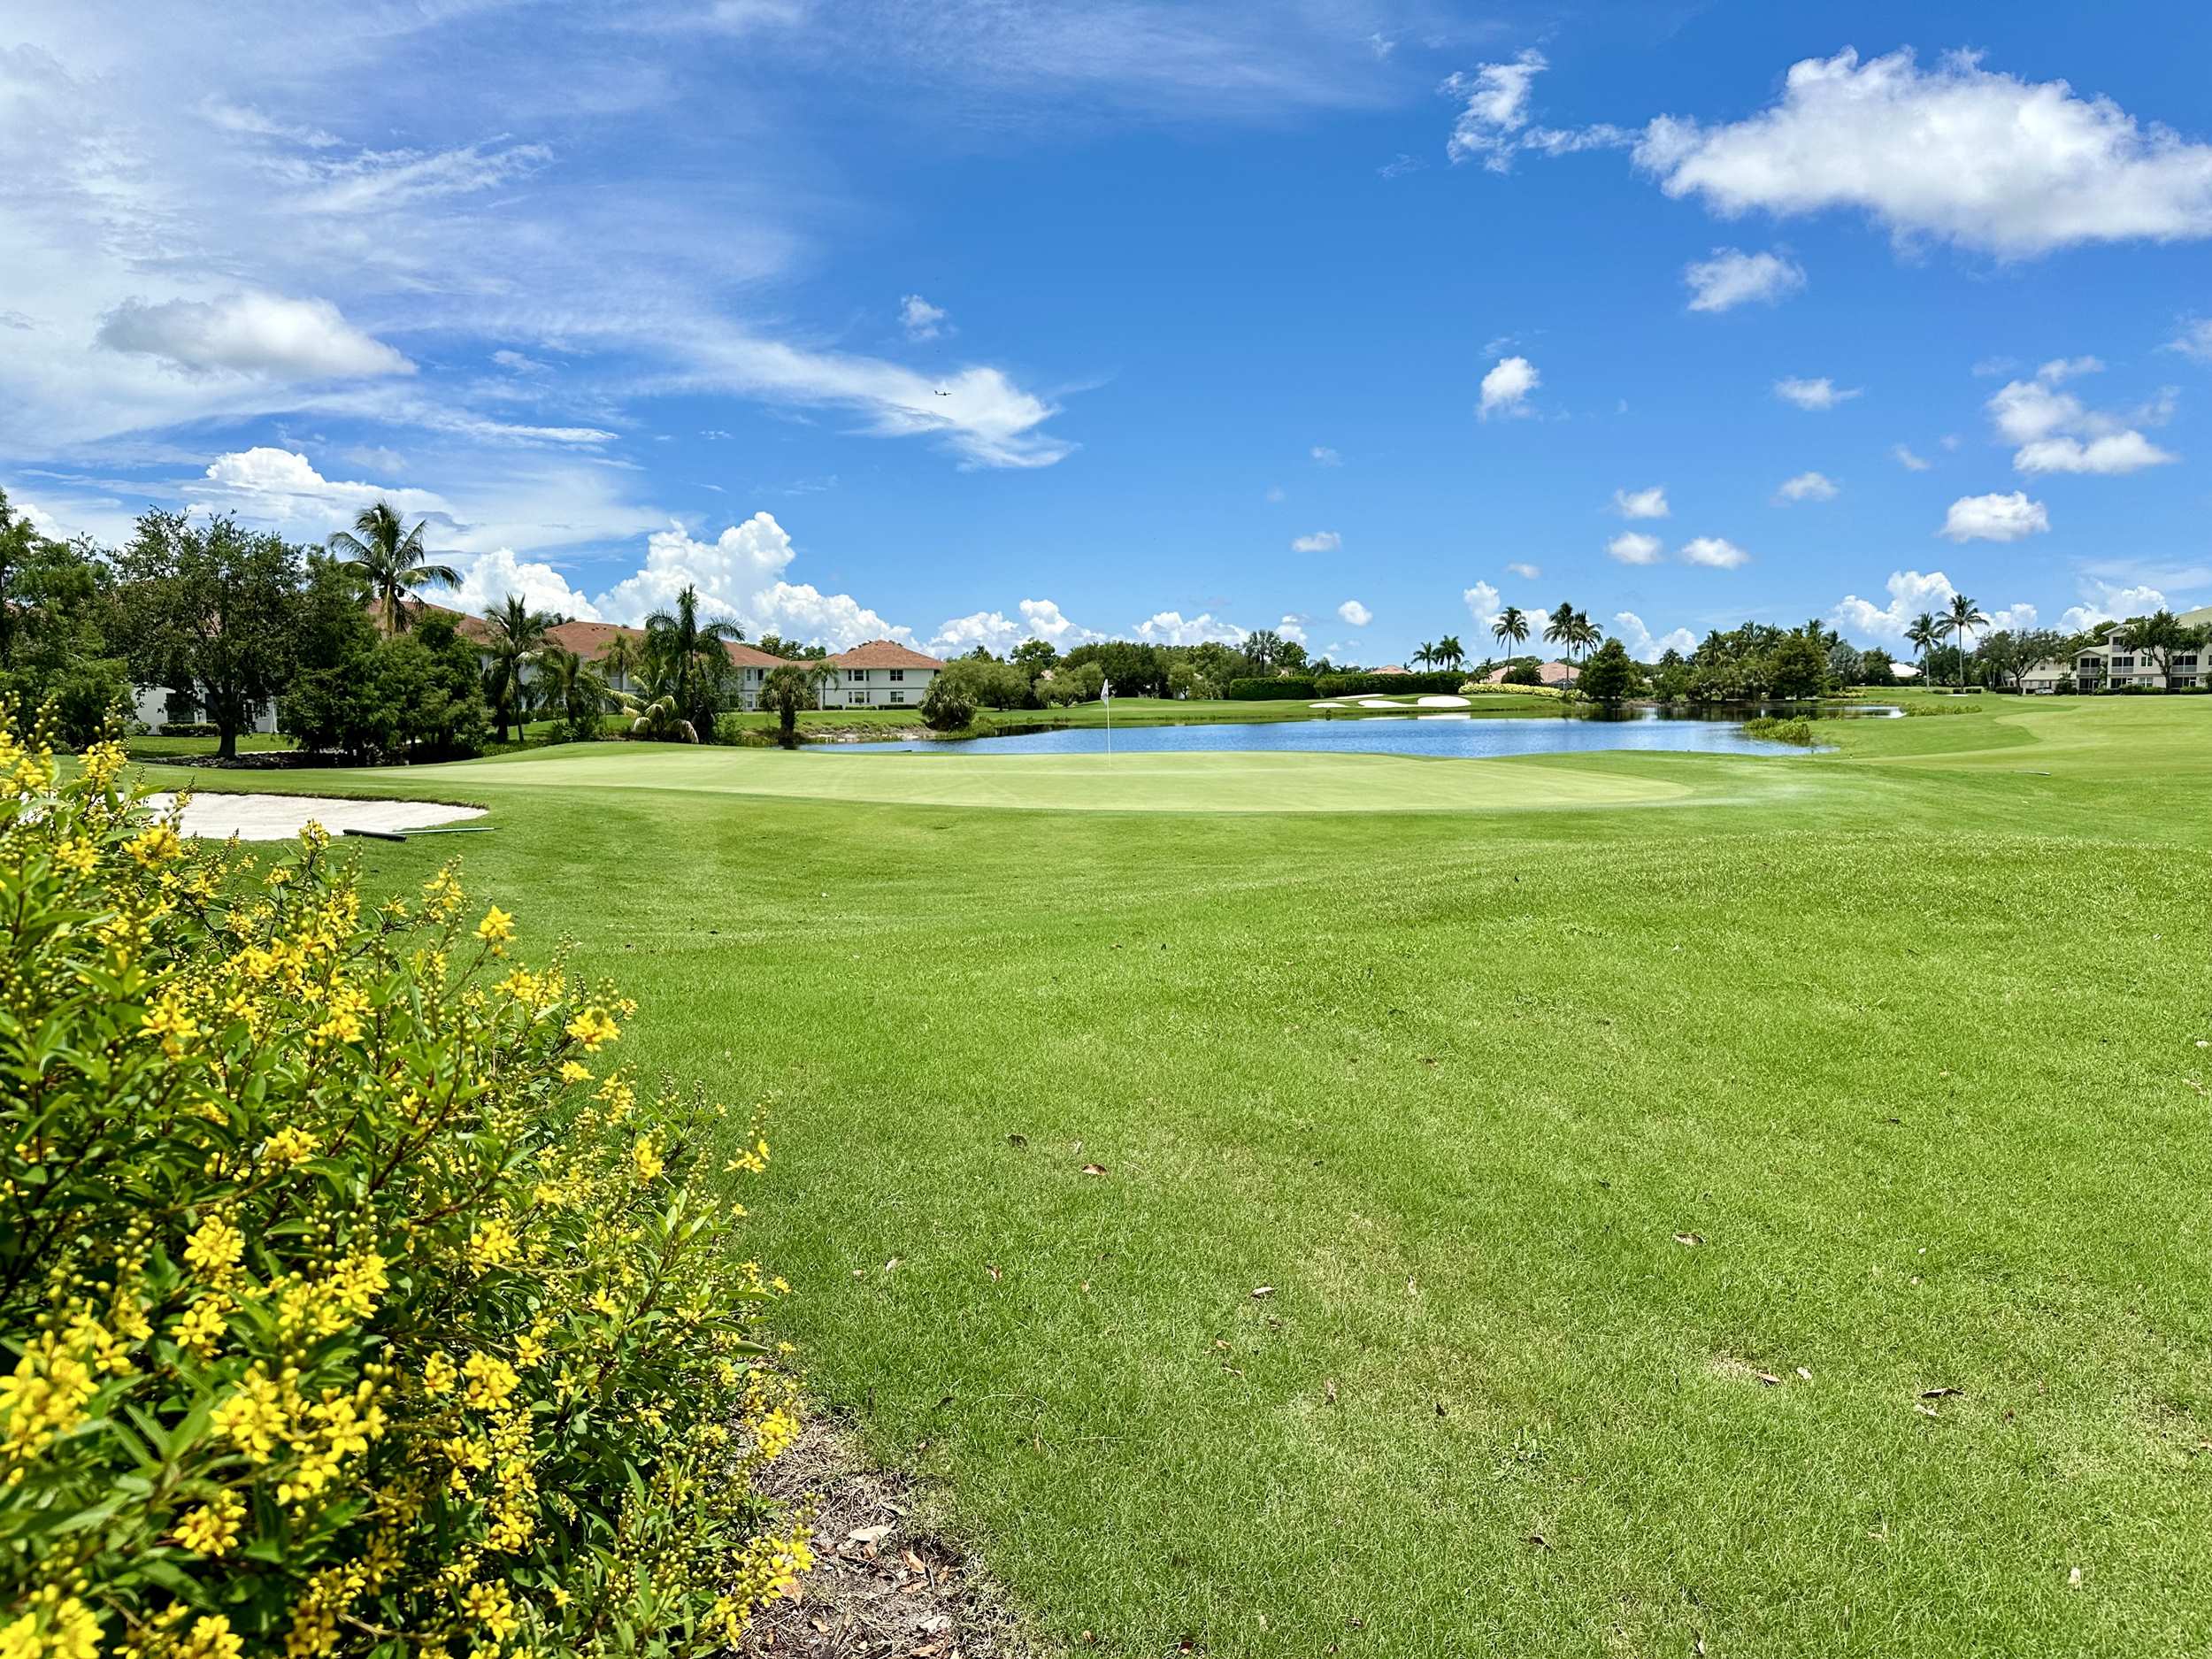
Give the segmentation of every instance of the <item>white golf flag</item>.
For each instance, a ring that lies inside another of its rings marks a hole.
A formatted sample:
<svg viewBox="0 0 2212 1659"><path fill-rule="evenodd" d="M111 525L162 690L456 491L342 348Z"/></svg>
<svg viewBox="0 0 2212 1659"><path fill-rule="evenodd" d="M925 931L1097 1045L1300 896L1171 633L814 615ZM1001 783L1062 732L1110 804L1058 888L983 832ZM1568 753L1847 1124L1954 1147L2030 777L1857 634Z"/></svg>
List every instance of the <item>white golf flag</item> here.
<svg viewBox="0 0 2212 1659"><path fill-rule="evenodd" d="M1110 704L1111 700L1111 692L1110 680L1102 680L1101 700L1102 703Z"/></svg>

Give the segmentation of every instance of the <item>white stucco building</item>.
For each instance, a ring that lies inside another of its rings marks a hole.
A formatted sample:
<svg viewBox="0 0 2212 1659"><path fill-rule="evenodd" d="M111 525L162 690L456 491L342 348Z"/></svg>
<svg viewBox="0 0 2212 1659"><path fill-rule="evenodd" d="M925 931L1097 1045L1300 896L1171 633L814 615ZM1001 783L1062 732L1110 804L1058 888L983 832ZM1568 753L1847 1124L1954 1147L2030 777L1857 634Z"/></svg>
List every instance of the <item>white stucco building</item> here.
<svg viewBox="0 0 2212 1659"><path fill-rule="evenodd" d="M2136 649L2125 642L2125 629L2117 626L2108 634L2104 643L2085 649L2076 656L2070 667L2078 690L2087 692L2135 687L2154 689L2169 689L2169 679L2154 655ZM2170 661L2170 689L2187 689L2212 684L2212 647L2201 646L2174 652ZM2212 627L2212 605L2180 613L2178 621L2191 628Z"/></svg>
<svg viewBox="0 0 2212 1659"><path fill-rule="evenodd" d="M833 676L824 682L820 697L823 708L914 706L921 703L936 675L946 664L941 661L888 640L876 640L826 658L821 665Z"/></svg>

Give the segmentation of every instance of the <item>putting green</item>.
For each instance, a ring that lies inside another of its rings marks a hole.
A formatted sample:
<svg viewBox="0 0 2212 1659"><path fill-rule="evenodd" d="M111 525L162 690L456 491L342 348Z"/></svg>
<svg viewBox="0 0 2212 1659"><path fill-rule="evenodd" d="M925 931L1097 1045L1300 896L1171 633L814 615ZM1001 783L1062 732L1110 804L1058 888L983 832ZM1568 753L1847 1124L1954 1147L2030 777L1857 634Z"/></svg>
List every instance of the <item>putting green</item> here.
<svg viewBox="0 0 2212 1659"><path fill-rule="evenodd" d="M507 787L703 792L879 803L1056 810L1233 813L1517 810L1686 803L1695 795L1732 795L1755 770L1784 763L1735 763L1722 790L1711 771L1669 778L1659 765L1593 767L1584 759L1439 760L1387 756L1177 752L1104 757L1094 755L983 756L919 753L849 755L623 744L540 750L504 760L410 768L410 787L488 800ZM390 773L332 774L327 779L388 783Z"/></svg>

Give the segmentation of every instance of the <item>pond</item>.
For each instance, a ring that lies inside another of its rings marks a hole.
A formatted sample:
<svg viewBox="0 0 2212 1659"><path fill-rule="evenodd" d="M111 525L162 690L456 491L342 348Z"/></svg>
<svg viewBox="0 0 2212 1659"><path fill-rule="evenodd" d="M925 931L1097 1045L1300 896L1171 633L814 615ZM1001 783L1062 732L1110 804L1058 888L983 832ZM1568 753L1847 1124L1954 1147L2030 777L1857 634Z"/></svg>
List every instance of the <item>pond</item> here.
<svg viewBox="0 0 2212 1659"><path fill-rule="evenodd" d="M1619 717L1484 717L1459 711L1351 718L1129 726L1111 733L1112 750L1127 754L1203 751L1371 753L1430 757L1486 757L1623 750L1770 756L1807 751L1748 736L1737 721L1671 715L1647 708ZM852 754L922 751L979 755L1103 753L1109 735L1102 726L1085 726L966 740L879 741L812 746L810 752Z"/></svg>

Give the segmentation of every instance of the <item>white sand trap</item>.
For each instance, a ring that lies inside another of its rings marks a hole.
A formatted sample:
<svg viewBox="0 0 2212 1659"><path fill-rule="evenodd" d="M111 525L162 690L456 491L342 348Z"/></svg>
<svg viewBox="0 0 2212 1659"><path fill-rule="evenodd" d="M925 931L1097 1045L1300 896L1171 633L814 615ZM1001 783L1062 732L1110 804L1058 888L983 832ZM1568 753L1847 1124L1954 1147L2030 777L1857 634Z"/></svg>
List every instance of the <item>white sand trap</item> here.
<svg viewBox="0 0 2212 1659"><path fill-rule="evenodd" d="M1310 708L1319 709L1340 709L1349 705L1340 700L1324 700L1310 703Z"/></svg>
<svg viewBox="0 0 2212 1659"><path fill-rule="evenodd" d="M1452 709L1462 709L1469 707L1471 700L1465 696L1440 694L1423 695L1417 699L1417 706L1425 708Z"/></svg>
<svg viewBox="0 0 2212 1659"><path fill-rule="evenodd" d="M181 829L186 836L215 840L276 841L294 838L311 821L318 822L335 837L348 829L405 832L484 815L485 809L437 803L388 800L318 798L293 795L208 793L195 795L184 809ZM157 794L149 797L149 806L165 814L175 801L173 794Z"/></svg>
<svg viewBox="0 0 2212 1659"><path fill-rule="evenodd" d="M1386 698L1361 698L1357 706L1371 709L1399 709L1409 706L1401 701Z"/></svg>

